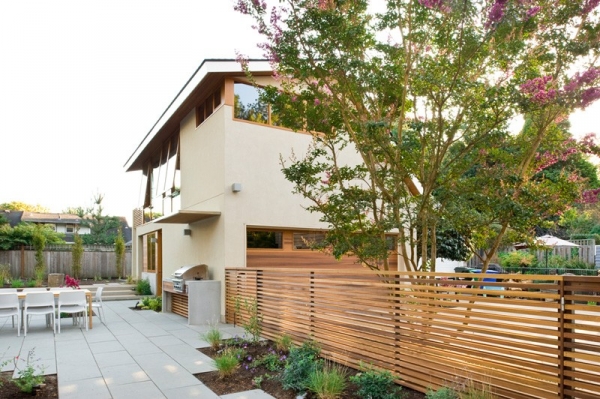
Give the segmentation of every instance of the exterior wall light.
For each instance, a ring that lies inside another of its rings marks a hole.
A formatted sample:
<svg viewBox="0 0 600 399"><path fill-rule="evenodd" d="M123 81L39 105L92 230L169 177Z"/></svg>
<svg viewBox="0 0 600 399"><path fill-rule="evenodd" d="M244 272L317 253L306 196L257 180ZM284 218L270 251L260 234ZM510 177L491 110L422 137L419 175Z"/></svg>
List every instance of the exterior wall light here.
<svg viewBox="0 0 600 399"><path fill-rule="evenodd" d="M240 192L242 190L242 186L241 183L233 183L231 188L234 193Z"/></svg>

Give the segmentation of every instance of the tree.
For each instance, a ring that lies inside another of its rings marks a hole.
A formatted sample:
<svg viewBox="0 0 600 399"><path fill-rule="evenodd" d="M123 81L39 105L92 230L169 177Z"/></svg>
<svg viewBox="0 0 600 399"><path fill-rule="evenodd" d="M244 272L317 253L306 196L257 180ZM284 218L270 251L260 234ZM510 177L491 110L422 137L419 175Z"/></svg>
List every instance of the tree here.
<svg viewBox="0 0 600 399"><path fill-rule="evenodd" d="M74 237L74 243L71 251L72 253L72 274L75 279L79 279L81 274L82 266L82 261L84 250L83 245L83 241L77 230L76 230Z"/></svg>
<svg viewBox="0 0 600 399"><path fill-rule="evenodd" d="M116 266L116 274L118 278L122 278L125 247L125 242L122 233L121 228L119 228L117 236L114 243L115 244Z"/></svg>
<svg viewBox="0 0 600 399"><path fill-rule="evenodd" d="M0 209L6 210L17 211L23 211L34 212L45 213L49 212L49 209L38 204L34 205L27 204L23 202L17 201L10 201L12 202L4 203L0 204Z"/></svg>
<svg viewBox="0 0 600 399"><path fill-rule="evenodd" d="M388 0L386 9L377 14L372 12L368 0L291 0L267 13L265 1L237 0L236 9L253 17L266 42L261 45L273 66L279 84L264 88L262 99L270 104L284 125L313 133L314 143L305 156L283 161L283 172L296 191L312 201L310 211L319 212L331 228L326 240L336 257L351 252L372 269L387 269L387 248L383 244L386 232L397 231L401 240L401 257L409 270L435 269L438 231L443 221L443 229L456 232L469 248L488 247L482 259L485 269L504 239L529 238L536 224L549 216L563 211L580 195L580 177L574 172L565 170L550 179L541 174L565 155L563 143L559 126L575 108L585 108L600 97L598 0L587 0L558 3L546 0L535 2L424 0ZM568 149L579 153L599 151L590 136L579 142L569 142ZM344 164L340 155L345 151L357 151L363 161L357 165ZM239 56L242 67L248 71L247 60ZM520 129L511 128L520 119L524 121Z"/></svg>
<svg viewBox="0 0 600 399"><path fill-rule="evenodd" d="M46 238L43 232L44 227L41 225L36 225L34 230L33 237L33 244L35 251L35 258L36 262L35 266L34 271L36 282L36 286L41 286L45 273L46 269L43 255L43 251L46 245Z"/></svg>
<svg viewBox="0 0 600 399"><path fill-rule="evenodd" d="M45 225L37 225L30 223L20 223L12 229L9 224L0 225L0 250L8 250L17 248L23 245L28 246L33 246L34 242L33 238L37 228L36 226L40 226L39 231L45 238L47 244L64 244L64 234L58 233L55 231L53 227Z"/></svg>
<svg viewBox="0 0 600 399"><path fill-rule="evenodd" d="M85 234L81 235L84 245L112 245L117 235L117 232L120 227L120 221L118 217L104 215L102 203L105 195L97 194L93 198L93 204L90 208L72 207L66 209L67 213L78 215L81 219L81 226L90 227L90 234Z"/></svg>

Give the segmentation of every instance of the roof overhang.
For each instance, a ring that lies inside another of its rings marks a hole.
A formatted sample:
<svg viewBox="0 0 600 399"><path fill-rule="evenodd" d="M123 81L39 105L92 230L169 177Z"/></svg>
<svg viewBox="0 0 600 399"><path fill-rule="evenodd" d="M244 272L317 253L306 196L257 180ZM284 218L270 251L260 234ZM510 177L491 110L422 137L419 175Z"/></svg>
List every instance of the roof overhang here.
<svg viewBox="0 0 600 399"><path fill-rule="evenodd" d="M182 210L178 211L178 212L155 219L152 223L161 223L184 224L188 224L207 219L214 217L220 216L221 212L215 211L202 211Z"/></svg>
<svg viewBox="0 0 600 399"><path fill-rule="evenodd" d="M227 76L245 76L240 63L232 59L205 59L172 101L140 143L124 165L127 172L139 170L143 170L144 162L148 157L153 155L155 148L159 144L175 131L178 131L181 119L197 106L197 102L201 96L206 94L206 89L210 91L213 79L221 79ZM248 60L248 69L255 75L272 75L272 68L267 60Z"/></svg>

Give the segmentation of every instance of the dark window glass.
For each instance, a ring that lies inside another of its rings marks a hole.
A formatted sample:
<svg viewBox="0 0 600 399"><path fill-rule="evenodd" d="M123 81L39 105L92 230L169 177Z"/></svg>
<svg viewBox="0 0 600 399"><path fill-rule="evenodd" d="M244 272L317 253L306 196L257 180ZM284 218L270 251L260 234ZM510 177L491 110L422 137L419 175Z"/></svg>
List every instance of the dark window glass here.
<svg viewBox="0 0 600 399"><path fill-rule="evenodd" d="M278 249L282 248L282 232L266 231L247 231L247 248L273 248Z"/></svg>

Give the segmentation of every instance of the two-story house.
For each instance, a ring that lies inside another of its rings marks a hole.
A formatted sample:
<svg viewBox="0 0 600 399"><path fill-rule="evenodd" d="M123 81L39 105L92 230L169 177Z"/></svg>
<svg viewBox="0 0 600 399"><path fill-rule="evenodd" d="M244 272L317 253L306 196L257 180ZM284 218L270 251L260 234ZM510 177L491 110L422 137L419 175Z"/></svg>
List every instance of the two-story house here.
<svg viewBox="0 0 600 399"><path fill-rule="evenodd" d="M319 215L305 211L306 201L301 195L292 194L292 184L285 179L281 170L281 159L288 159L292 153L302 157L313 140L310 134L293 131L279 125L267 106L258 102L258 89L249 82L236 60L205 60L167 108L130 157L125 166L127 171L141 171L144 190L142 195L144 203L134 213L134 225L132 258L134 275L149 279L156 295L162 294L162 281L183 265L207 264L210 279L224 281L224 267L360 267L352 257L337 261L331 256L310 249L308 243L322 236L327 226L319 221ZM275 83L268 61L250 61L249 66L258 85ZM353 151L348 151L349 162L357 162L359 156ZM391 261L395 267L399 259L394 255Z"/></svg>

